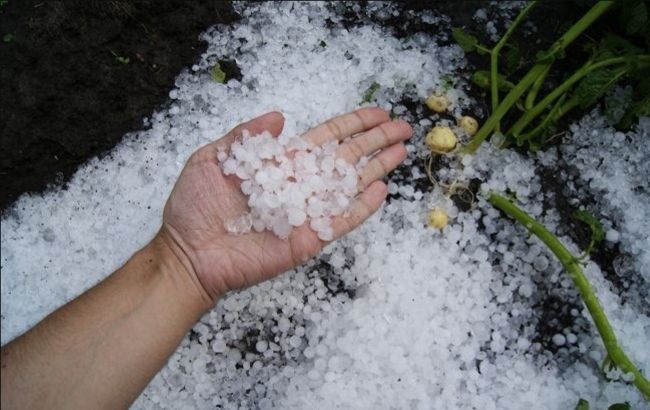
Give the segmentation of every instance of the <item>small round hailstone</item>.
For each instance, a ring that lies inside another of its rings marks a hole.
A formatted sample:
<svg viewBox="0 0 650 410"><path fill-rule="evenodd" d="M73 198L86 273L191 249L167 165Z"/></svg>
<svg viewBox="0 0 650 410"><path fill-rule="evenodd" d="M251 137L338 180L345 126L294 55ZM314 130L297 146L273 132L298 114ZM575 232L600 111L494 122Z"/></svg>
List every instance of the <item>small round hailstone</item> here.
<svg viewBox="0 0 650 410"><path fill-rule="evenodd" d="M217 339L213 342L212 346L212 350L216 353L222 353L226 351L227 347L226 343L221 339Z"/></svg>
<svg viewBox="0 0 650 410"><path fill-rule="evenodd" d="M457 143L457 138L453 131L448 127L440 126L436 126L425 136L425 143L433 153L445 154L449 152L455 148Z"/></svg>
<svg viewBox="0 0 650 410"><path fill-rule="evenodd" d="M264 353L268 348L268 342L263 340L261 340L256 343L256 350L260 353Z"/></svg>
<svg viewBox="0 0 650 410"><path fill-rule="evenodd" d="M241 180L240 189L247 197L249 212L226 222L226 228L230 233L240 234L255 231L269 230L282 239L288 238L294 228L307 223L322 241L331 241L335 236L331 225L334 217L344 214L357 192L358 170L369 161L365 157L356 167L344 160L335 156L339 141L332 141L320 146L315 146L302 138L282 136L275 138L267 130L255 136L244 130L242 137L232 144L228 153L222 150L216 154L224 175L235 175Z"/></svg>
<svg viewBox="0 0 650 410"><path fill-rule="evenodd" d="M292 347L296 348L300 347L300 346L302 342L301 338L295 335L289 338L289 343Z"/></svg>
<svg viewBox="0 0 650 410"><path fill-rule="evenodd" d="M432 94L424 103L432 110L438 113L445 112L449 108L451 104L448 98L444 95L438 95Z"/></svg>
<svg viewBox="0 0 650 410"><path fill-rule="evenodd" d="M566 343L566 339L564 335L560 334L555 334L552 338L552 342L557 346L562 346Z"/></svg>
<svg viewBox="0 0 650 410"><path fill-rule="evenodd" d="M289 320L286 318L283 317L279 319L278 324L278 329L282 332L287 332L290 328L291 324Z"/></svg>
<svg viewBox="0 0 650 410"><path fill-rule="evenodd" d="M606 232L606 239L607 241L615 243L619 241L620 237L620 233L616 230L615 229L611 229Z"/></svg>
<svg viewBox="0 0 650 410"><path fill-rule="evenodd" d="M479 125L478 124L477 120L472 117L468 116L462 116L459 120L459 126L470 136L471 136L475 135L478 130Z"/></svg>
<svg viewBox="0 0 650 410"><path fill-rule="evenodd" d="M569 344L574 344L576 343L578 339L576 335L572 333L568 333L570 334L567 334L566 339Z"/></svg>

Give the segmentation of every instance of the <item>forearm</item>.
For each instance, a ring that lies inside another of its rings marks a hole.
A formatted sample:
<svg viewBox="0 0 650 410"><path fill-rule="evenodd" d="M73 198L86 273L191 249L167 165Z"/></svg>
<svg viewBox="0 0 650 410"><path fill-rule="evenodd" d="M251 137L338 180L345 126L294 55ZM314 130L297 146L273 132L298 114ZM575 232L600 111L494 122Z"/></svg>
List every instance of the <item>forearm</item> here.
<svg viewBox="0 0 650 410"><path fill-rule="evenodd" d="M166 240L160 234L152 243L138 252L121 268L95 287L53 313L28 332L2 348L2 408L115 408L126 407L134 400L179 344L186 333L209 306L200 286L174 254Z"/></svg>

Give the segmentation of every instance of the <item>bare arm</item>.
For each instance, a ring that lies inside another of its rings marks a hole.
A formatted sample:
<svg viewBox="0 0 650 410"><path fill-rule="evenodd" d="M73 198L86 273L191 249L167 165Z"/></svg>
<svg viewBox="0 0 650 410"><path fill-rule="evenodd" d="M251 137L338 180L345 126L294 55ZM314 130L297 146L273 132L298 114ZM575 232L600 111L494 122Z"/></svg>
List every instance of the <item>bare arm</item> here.
<svg viewBox="0 0 650 410"><path fill-rule="evenodd" d="M2 408L125 408L136 398L178 345L186 333L209 306L199 286L173 254L166 242L163 234L159 234L151 243L137 253L121 268L104 281L50 315L27 333L2 348Z"/></svg>
<svg viewBox="0 0 650 410"><path fill-rule="evenodd" d="M202 148L192 155L181 174L165 207L162 228L152 242L134 255L125 265L102 282L47 317L32 329L2 348L1 408L122 408L130 405L177 347L188 330L226 292L266 280L315 256L325 245L306 223L294 229L288 239L282 240L267 232L253 232L241 235L229 235L225 228L225 221L246 211L246 200L239 188L240 182L235 176L224 176L216 159L217 149L229 147L245 128L253 133L267 130L277 136L283 128L283 117L278 113L269 113L237 127L221 139ZM366 108L333 119L307 132L304 137L318 144L335 139L353 138L340 145L337 154L352 163L381 149L360 173L359 193L346 215L333 220L334 236L338 238L356 227L380 207L387 193L386 185L379 180L407 156L403 143L411 134L411 128L402 121L390 121L386 112L375 108Z"/></svg>

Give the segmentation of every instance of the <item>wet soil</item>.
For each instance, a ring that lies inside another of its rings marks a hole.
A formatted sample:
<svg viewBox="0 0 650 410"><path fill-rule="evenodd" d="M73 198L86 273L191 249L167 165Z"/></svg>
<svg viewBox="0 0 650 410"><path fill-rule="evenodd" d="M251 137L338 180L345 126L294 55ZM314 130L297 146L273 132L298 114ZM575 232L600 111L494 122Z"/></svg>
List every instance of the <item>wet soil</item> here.
<svg viewBox="0 0 650 410"><path fill-rule="evenodd" d="M207 45L197 38L208 26L218 23L229 23L237 19L230 2L192 1L66 1L10 0L0 2L0 110L0 209L5 210L21 193L42 191L49 184L65 182L83 162L94 156L104 154L118 143L126 132L141 128L143 118L164 104L179 72L196 61Z"/></svg>

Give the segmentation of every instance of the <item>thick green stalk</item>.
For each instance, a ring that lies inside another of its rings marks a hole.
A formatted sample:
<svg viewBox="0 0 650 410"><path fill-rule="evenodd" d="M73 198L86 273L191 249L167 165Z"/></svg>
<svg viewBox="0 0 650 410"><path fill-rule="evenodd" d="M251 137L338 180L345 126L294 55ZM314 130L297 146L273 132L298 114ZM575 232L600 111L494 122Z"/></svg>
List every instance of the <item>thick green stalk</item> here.
<svg viewBox="0 0 650 410"><path fill-rule="evenodd" d="M528 93L525 100L524 107L526 110L530 110L534 106L535 100L543 84L545 79L550 71L551 65L548 65L545 71L536 79Z"/></svg>
<svg viewBox="0 0 650 410"><path fill-rule="evenodd" d="M528 3L520 12L503 36L491 51L491 88L492 110L495 111L499 103L498 82L498 60L500 52L511 36L516 28L523 20L528 13L534 8L537 3L536 0ZM500 124L498 120L494 128L496 132L500 132Z"/></svg>
<svg viewBox="0 0 650 410"><path fill-rule="evenodd" d="M464 152L470 154L476 151L480 145L491 133L497 124L522 95L532 84L547 68L551 64L552 58L549 61L541 62L532 67L528 73L522 79L509 93L465 148ZM614 1L599 1L577 22L559 39L558 39L550 49L548 55L552 56L562 51L598 18L614 5Z"/></svg>
<svg viewBox="0 0 650 410"><path fill-rule="evenodd" d="M576 287L594 322L603 342L609 357L620 370L626 374L630 373L634 376L633 383L648 401L650 397L650 383L627 356L618 343L613 329L599 302L594 290L584 274L577 260L559 240L540 223L526 213L505 197L492 192L488 198L490 203L525 226L529 231L543 241L559 260L569 275Z"/></svg>
<svg viewBox="0 0 650 410"><path fill-rule="evenodd" d="M604 67L619 64L623 64L627 62L628 57L614 57L594 63L588 62L579 69L559 86L550 93L537 104L522 115L519 119L506 134L517 138L528 124L538 116L557 98L566 92L576 83L593 71ZM650 55L641 55L637 57L641 62L650 62Z"/></svg>

